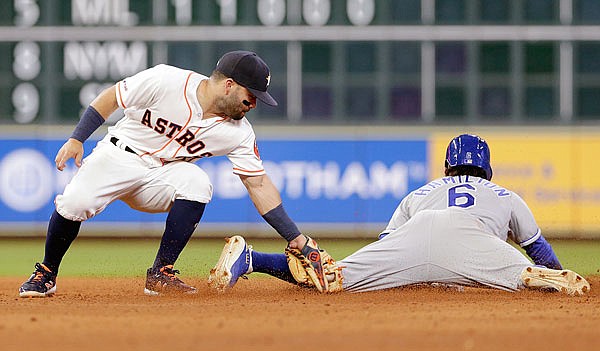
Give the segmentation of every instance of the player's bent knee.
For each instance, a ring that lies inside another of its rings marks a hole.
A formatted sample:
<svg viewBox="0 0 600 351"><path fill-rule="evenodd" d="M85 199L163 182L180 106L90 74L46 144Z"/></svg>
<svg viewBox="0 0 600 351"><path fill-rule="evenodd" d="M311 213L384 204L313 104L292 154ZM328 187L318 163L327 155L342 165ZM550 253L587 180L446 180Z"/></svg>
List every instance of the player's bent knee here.
<svg viewBox="0 0 600 351"><path fill-rule="evenodd" d="M94 199L85 197L79 198L67 197L63 195L60 195L56 197L55 203L57 212L66 219L73 221L84 221L92 217L102 210L98 209Z"/></svg>
<svg viewBox="0 0 600 351"><path fill-rule="evenodd" d="M213 187L211 183L205 183L201 184L193 184L190 186L183 189L179 192L178 198L205 203L209 203L212 198L213 192Z"/></svg>
<svg viewBox="0 0 600 351"><path fill-rule="evenodd" d="M207 203L212 199L213 191L213 186L208 175L201 169L194 165L188 164L184 167L191 166L194 168L188 167L185 173L181 173L177 186L177 198Z"/></svg>

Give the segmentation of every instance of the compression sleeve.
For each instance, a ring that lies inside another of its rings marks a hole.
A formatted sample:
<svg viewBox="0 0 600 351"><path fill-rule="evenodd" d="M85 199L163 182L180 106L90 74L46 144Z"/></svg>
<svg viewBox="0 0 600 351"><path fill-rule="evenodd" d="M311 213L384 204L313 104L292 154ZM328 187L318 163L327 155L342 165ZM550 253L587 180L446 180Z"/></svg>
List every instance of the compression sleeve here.
<svg viewBox="0 0 600 351"><path fill-rule="evenodd" d="M106 121L95 108L91 106L88 106L74 130L71 136L71 138L75 139L83 143L85 141Z"/></svg>
<svg viewBox="0 0 600 351"><path fill-rule="evenodd" d="M551 269L561 270L562 266L559 261L551 246L545 239L541 234L540 237L534 242L528 245L523 247L528 256L533 260L536 265L541 265Z"/></svg>
<svg viewBox="0 0 600 351"><path fill-rule="evenodd" d="M295 223L291 220L284 209L282 204L279 205L262 216L265 220L268 223L284 238L288 241L291 241L301 234Z"/></svg>

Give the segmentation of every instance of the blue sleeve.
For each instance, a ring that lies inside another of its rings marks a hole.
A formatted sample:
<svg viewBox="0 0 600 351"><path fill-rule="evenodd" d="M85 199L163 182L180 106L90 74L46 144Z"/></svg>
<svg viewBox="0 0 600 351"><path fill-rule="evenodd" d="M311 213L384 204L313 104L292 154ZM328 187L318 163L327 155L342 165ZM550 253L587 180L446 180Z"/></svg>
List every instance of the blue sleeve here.
<svg viewBox="0 0 600 351"><path fill-rule="evenodd" d="M552 269L562 270L562 266L559 261L551 246L545 239L541 234L540 237L534 242L528 245L523 247L523 248L527 254L533 261L536 265L540 265Z"/></svg>

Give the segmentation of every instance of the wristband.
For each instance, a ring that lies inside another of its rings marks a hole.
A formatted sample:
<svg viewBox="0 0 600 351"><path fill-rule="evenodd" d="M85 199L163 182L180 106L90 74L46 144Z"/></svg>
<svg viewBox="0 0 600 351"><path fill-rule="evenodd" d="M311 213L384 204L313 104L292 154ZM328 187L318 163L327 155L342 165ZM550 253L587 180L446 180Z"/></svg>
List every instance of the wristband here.
<svg viewBox="0 0 600 351"><path fill-rule="evenodd" d="M291 220L284 209L282 203L276 207L263 215L262 216L268 224L272 226L279 234L289 242L297 237L301 234L295 223Z"/></svg>
<svg viewBox="0 0 600 351"><path fill-rule="evenodd" d="M82 115L79 122L72 133L71 138L75 139L83 143L87 139L106 121L95 108L89 105Z"/></svg>

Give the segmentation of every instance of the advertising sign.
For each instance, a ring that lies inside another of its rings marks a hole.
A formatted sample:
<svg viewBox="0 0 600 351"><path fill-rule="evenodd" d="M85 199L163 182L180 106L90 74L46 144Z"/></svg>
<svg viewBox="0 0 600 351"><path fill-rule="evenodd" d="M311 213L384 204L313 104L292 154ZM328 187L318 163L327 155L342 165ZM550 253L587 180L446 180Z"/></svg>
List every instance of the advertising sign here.
<svg viewBox="0 0 600 351"><path fill-rule="evenodd" d="M426 140L259 140L259 149L267 172L280 191L287 211L297 223L378 223L385 225L401 198L427 180L429 172L426 159L427 145ZM64 140L32 140L0 140L0 222L46 222L54 209L53 200L63 189L77 169L71 160L65 171L61 172L54 167L54 157ZM204 214L202 223L263 223L262 219L251 202L238 176L232 173L232 165L225 156L199 160L196 164L207 172L214 186L214 195ZM89 221L109 222L164 221L164 214L147 214L129 209L124 203L117 201ZM96 142L86 142L86 155L90 153Z"/></svg>
<svg viewBox="0 0 600 351"><path fill-rule="evenodd" d="M494 173L492 181L517 193L527 202L544 234L550 237L558 234L571 237L587 237L599 231L600 226L600 179L595 176L600 170L600 163L596 161L597 152L600 148L600 137L594 134L540 133L520 133L516 131L479 134L488 142L491 152L491 162ZM430 163L431 177L443 171L443 160L447 143L456 135L444 134L435 134L432 138L430 150Z"/></svg>

